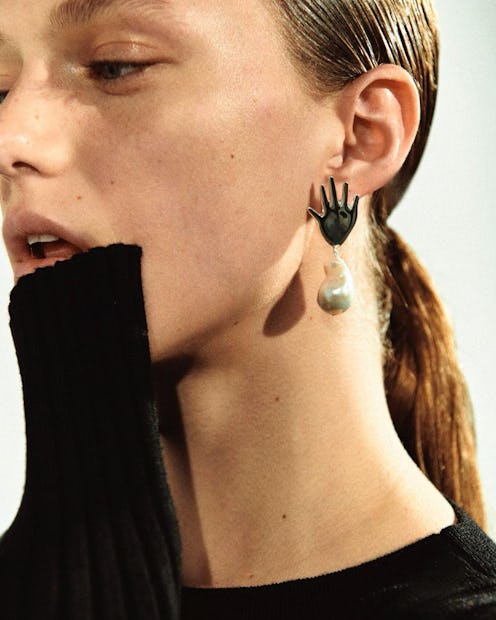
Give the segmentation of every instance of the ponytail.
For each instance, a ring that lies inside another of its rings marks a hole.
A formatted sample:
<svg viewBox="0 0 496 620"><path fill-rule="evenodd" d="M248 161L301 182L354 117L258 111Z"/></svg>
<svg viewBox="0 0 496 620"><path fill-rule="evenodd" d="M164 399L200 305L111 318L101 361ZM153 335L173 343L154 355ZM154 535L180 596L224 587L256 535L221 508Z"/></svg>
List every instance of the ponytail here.
<svg viewBox="0 0 496 620"><path fill-rule="evenodd" d="M440 491L465 509L483 527L485 521L480 482L475 458L475 438L471 403L466 384L457 361L452 330L440 300L433 288L429 276L414 254L395 231L385 225L376 237L383 246L375 249L382 257L383 283L390 301L390 315L386 335L387 346L384 363L384 380L390 413L400 439L420 468Z"/></svg>

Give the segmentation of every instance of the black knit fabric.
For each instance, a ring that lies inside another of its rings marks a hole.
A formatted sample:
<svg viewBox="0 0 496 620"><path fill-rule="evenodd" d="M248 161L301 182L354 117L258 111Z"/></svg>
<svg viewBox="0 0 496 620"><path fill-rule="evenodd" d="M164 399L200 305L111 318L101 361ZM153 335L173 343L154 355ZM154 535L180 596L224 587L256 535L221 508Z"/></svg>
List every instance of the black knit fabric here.
<svg viewBox="0 0 496 620"><path fill-rule="evenodd" d="M496 620L496 546L463 511L455 507L458 523L401 550L360 566L318 577L258 587L202 589L180 586L180 548L176 518L167 483L160 449L158 422L153 403L147 334L141 283L139 247L117 245L94 250L21 278L11 296L11 325L23 381L27 442L26 485L17 518L0 540L0 620L241 620L468 619Z"/></svg>
<svg viewBox="0 0 496 620"><path fill-rule="evenodd" d="M141 284L139 247L117 245L96 249L21 278L11 294L11 325L23 382L27 444L26 483L21 505L15 520L0 541L0 618L4 620L174 620L179 618L179 540L173 508L164 473L159 442L158 421L153 406L148 342Z"/></svg>
<svg viewBox="0 0 496 620"><path fill-rule="evenodd" d="M454 506L458 519L458 523L420 541L380 558L349 569L316 577L257 587L204 589L183 588L183 620L329 620L437 620L496 619L496 546L460 508Z"/></svg>

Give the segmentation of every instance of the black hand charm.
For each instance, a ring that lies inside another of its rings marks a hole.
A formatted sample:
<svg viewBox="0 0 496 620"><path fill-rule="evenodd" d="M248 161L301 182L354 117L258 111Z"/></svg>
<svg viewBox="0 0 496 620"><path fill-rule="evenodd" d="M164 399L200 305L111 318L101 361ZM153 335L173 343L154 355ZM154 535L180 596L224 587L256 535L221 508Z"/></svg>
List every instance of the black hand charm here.
<svg viewBox="0 0 496 620"><path fill-rule="evenodd" d="M344 183L343 190L342 200L338 201L336 192L336 188L333 177L329 178L332 201L332 206L330 206L325 190L324 186L321 186L321 200L323 213L321 214L311 208L307 209L310 213L319 223L321 231L326 241L333 246L337 246L342 245L350 233L355 224L357 219L359 196L355 196L351 209L347 204L348 196L348 183Z"/></svg>

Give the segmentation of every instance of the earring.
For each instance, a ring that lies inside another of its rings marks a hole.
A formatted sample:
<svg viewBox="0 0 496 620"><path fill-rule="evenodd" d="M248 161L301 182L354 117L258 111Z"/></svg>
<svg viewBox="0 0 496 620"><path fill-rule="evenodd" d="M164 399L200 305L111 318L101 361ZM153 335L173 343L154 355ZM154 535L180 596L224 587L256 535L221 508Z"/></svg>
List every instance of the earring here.
<svg viewBox="0 0 496 620"><path fill-rule="evenodd" d="M323 210L322 214L309 207L308 212L318 221L321 231L325 239L333 248L334 259L323 267L327 277L319 289L317 301L320 307L325 311L333 315L346 311L352 304L354 293L354 287L352 275L345 262L340 258L338 249L344 242L353 228L357 220L359 196L356 195L351 208L347 205L348 195L348 183L344 183L342 199L338 201L334 179L330 177L329 181L332 200L332 205L330 205L324 186L321 186L321 202Z"/></svg>

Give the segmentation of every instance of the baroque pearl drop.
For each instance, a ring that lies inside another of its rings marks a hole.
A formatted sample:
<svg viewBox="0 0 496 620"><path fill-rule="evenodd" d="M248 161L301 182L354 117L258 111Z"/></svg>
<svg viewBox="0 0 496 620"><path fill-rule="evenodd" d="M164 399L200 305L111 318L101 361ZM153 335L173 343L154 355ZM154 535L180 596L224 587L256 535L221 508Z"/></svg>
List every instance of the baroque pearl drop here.
<svg viewBox="0 0 496 620"><path fill-rule="evenodd" d="M343 260L339 257L335 251L334 259L324 266L327 277L321 286L318 293L318 305L325 311L333 315L339 314L347 310L352 304L354 293L354 287L352 275L349 269Z"/></svg>

